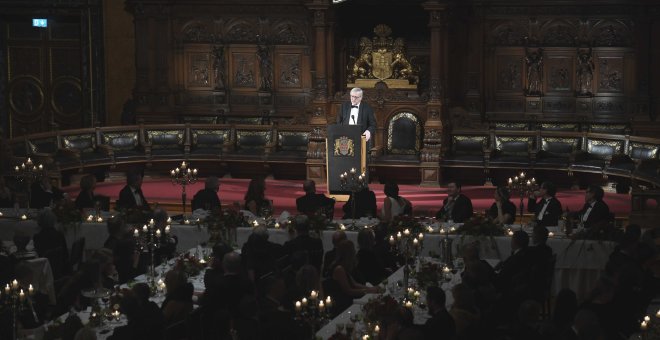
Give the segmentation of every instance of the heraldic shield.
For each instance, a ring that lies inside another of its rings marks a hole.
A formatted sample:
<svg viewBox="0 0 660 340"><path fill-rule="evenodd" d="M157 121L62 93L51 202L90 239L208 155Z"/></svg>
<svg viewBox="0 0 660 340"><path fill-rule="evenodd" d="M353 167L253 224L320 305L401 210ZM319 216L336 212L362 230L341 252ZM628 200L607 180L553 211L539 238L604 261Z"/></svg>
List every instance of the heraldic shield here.
<svg viewBox="0 0 660 340"><path fill-rule="evenodd" d="M366 173L366 141L362 135L361 126L357 125L350 125L335 124L327 126L326 153L327 186L330 195L337 194L347 194L341 190L340 174L350 171L353 168L362 172Z"/></svg>

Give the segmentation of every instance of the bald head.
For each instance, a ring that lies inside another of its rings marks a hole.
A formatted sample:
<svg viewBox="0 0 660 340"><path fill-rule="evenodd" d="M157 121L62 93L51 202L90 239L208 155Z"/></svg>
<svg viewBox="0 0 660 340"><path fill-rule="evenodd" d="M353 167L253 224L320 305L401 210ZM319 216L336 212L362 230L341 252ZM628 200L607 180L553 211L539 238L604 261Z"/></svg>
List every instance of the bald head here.
<svg viewBox="0 0 660 340"><path fill-rule="evenodd" d="M303 188L304 192L308 194L312 194L316 192L315 183L313 180L305 180L305 181L303 184Z"/></svg>

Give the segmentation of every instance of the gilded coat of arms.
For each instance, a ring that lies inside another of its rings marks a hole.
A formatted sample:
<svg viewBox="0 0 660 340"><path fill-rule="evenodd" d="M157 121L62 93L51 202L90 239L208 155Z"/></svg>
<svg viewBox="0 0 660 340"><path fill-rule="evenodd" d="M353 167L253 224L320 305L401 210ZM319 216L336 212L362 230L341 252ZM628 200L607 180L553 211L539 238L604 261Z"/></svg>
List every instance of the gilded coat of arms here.
<svg viewBox="0 0 660 340"><path fill-rule="evenodd" d="M354 141L346 136L342 136L334 141L334 156L347 156L354 157Z"/></svg>
<svg viewBox="0 0 660 340"><path fill-rule="evenodd" d="M379 81L385 81L392 88L415 88L419 80L418 71L418 67L414 67L406 56L405 49L405 43L403 38L398 38L394 39L390 36L392 32L391 28L386 25L381 24L374 28L374 32L377 36L372 39L365 37L360 38L359 45L359 57L350 56L351 62L347 67L348 75L347 79L349 84L359 85L370 84Z"/></svg>

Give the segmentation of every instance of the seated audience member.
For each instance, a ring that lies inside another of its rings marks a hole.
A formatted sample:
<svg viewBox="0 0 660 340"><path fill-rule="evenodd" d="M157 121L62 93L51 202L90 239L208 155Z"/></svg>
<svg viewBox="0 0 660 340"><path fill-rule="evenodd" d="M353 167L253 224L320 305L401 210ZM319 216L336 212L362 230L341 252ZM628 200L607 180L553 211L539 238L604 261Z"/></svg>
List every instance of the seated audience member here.
<svg viewBox="0 0 660 340"><path fill-rule="evenodd" d="M205 290L208 290L210 286L214 286L224 277L223 260L225 255L234 251L231 247L224 243L220 242L213 246L212 251L212 258L210 266L204 272L204 279ZM246 254L243 251L242 254Z"/></svg>
<svg viewBox="0 0 660 340"><path fill-rule="evenodd" d="M109 236L104 243L103 247L109 249L113 251L121 239L124 232L125 225L122 219L118 217L114 217L116 218L111 218L107 220L107 228Z"/></svg>
<svg viewBox="0 0 660 340"><path fill-rule="evenodd" d="M301 328L301 323L296 322L294 313L290 307L282 304L286 291L286 287L283 279L276 276L270 276L263 279L260 283L261 292L259 307L259 320L261 332L261 339L285 340L294 339L303 339L312 335L306 334L305 329Z"/></svg>
<svg viewBox="0 0 660 340"><path fill-rule="evenodd" d="M58 188L52 185L51 180L48 176L42 176L40 179L33 183L31 190L30 203L30 208L39 209L52 206L55 202L60 200L64 197L64 193Z"/></svg>
<svg viewBox="0 0 660 340"><path fill-rule="evenodd" d="M443 201L443 206L436 214L436 218L447 221L451 220L456 223L462 223L469 219L473 214L473 208L471 200L466 196L461 193L461 184L456 181L450 181L447 186L447 197Z"/></svg>
<svg viewBox="0 0 660 340"><path fill-rule="evenodd" d="M383 202L382 210L381 215L381 222L389 222L395 217L401 215L412 215L412 205L410 201L400 196L399 195L399 188L397 184L393 182L389 182L385 184L384 189L383 189L386 196Z"/></svg>
<svg viewBox="0 0 660 340"><path fill-rule="evenodd" d="M440 288L436 286L431 286L427 288L426 299L430 317L423 326L423 328L425 339L454 339L456 335L456 326L453 318L446 309L446 296L444 291Z"/></svg>
<svg viewBox="0 0 660 340"><path fill-rule="evenodd" d="M319 272L321 269L321 265L323 254L323 244L320 239L310 236L309 231L310 226L309 223L309 218L305 215L297 215L294 220L296 233L296 237L293 239L285 243L283 248L284 254L288 255L291 258L296 256L296 253L305 253L309 260L309 263L315 267Z"/></svg>
<svg viewBox="0 0 660 340"><path fill-rule="evenodd" d="M245 277L241 263L241 255L233 251L224 255L222 263L224 274L217 282L207 288L203 297L203 305L213 310L223 309L228 311L232 317L239 317L240 311L240 305L246 298L251 297L254 293L253 284Z"/></svg>
<svg viewBox="0 0 660 340"><path fill-rule="evenodd" d="M9 187L6 184L4 176L0 176L0 208L10 208L14 206L15 199L13 194Z"/></svg>
<svg viewBox="0 0 660 340"><path fill-rule="evenodd" d="M282 245L269 241L269 234L268 229L264 226L259 226L254 228L248 240L243 246L241 252L241 256L250 279L255 282L263 276L278 270L278 262L282 257L286 255L285 249Z"/></svg>
<svg viewBox="0 0 660 340"><path fill-rule="evenodd" d="M473 290L461 283L453 287L451 291L454 299L454 302L449 312L455 322L456 330L457 339L482 339L477 335L479 334L481 319L481 314L475 302Z"/></svg>
<svg viewBox="0 0 660 340"><path fill-rule="evenodd" d="M475 300L479 308L484 312L489 311L493 306L498 294L494 286L495 276L495 272L491 266L487 261L480 259L478 241L467 245L463 249L463 255L465 267L463 272L461 273L462 283L466 285L475 292Z"/></svg>
<svg viewBox="0 0 660 340"><path fill-rule="evenodd" d="M37 222L40 228L39 232L33 236L34 247L39 256L48 258L52 268L54 277L56 280L71 271L70 265L68 260L69 256L67 244L65 237L61 232L55 229L56 217L54 213L49 209L45 209L39 214Z"/></svg>
<svg viewBox="0 0 660 340"><path fill-rule="evenodd" d="M355 193L355 198L352 193L348 201L344 204L343 209L344 214L343 218L346 219L352 218L371 217L375 217L377 213L377 205L375 193L366 186L362 190ZM353 212L353 200L355 200L355 212Z"/></svg>
<svg viewBox="0 0 660 340"><path fill-rule="evenodd" d="M546 244L549 233L546 227L538 225L534 227L532 234L532 240L533 246L528 247L527 253L531 263L531 268L529 290L530 295L528 297L537 301L542 304L547 297L550 283L554 274L552 270L553 253L552 248Z"/></svg>
<svg viewBox="0 0 660 340"><path fill-rule="evenodd" d="M123 231L119 234L120 238L116 243L113 250L113 254L115 266L118 273L119 283L121 284L125 283L144 272L146 264L142 261L140 261L141 255L132 232Z"/></svg>
<svg viewBox="0 0 660 340"><path fill-rule="evenodd" d="M166 275L164 281L167 293L165 299L162 304L161 309L163 313L164 321L166 326L185 320L187 316L193 309L193 303L192 298L194 291L193 285L187 281L186 273L176 270L170 270Z"/></svg>
<svg viewBox="0 0 660 340"><path fill-rule="evenodd" d="M323 194L317 194L314 180L306 180L303 184L304 195L296 199L296 208L301 214L312 215L320 212L326 215L328 218L332 218L335 203L334 199L328 197Z"/></svg>
<svg viewBox="0 0 660 340"><path fill-rule="evenodd" d="M272 202L265 197L265 181L262 177L257 179L253 179L249 182L248 189L244 197L244 209L249 211L256 216L264 217L272 212Z"/></svg>
<svg viewBox="0 0 660 340"><path fill-rule="evenodd" d="M332 240L333 248L324 254L323 263L322 277L325 278L329 277L331 275L330 268L334 261L336 256L336 247L339 242L347 239L346 233L342 230L338 230L333 233Z"/></svg>
<svg viewBox="0 0 660 340"><path fill-rule="evenodd" d="M332 276L325 281L323 287L326 295L332 296L335 301L332 309L334 316L342 312L352 304L354 298L359 298L368 293L380 293L380 287L367 287L355 281L351 274L355 268L357 261L355 248L353 242L349 240L345 240L338 243L336 257L331 270Z"/></svg>
<svg viewBox="0 0 660 340"><path fill-rule="evenodd" d="M221 208L221 204L218 195L220 183L218 178L214 176L208 176L205 181L205 188L197 192L194 196L192 200L191 205L193 211L198 209L211 210L217 210Z"/></svg>
<svg viewBox="0 0 660 340"><path fill-rule="evenodd" d="M13 242L16 247L16 251L10 255L10 257L15 266L19 262L27 260L37 258L37 253L31 250L27 250L27 246L31 240L31 238L26 232L18 230L14 233Z"/></svg>
<svg viewBox="0 0 660 340"><path fill-rule="evenodd" d="M319 273L314 266L308 264L302 266L295 274L295 279L292 285L287 285L287 291L286 298L282 301L292 306L295 306L295 301L299 301L303 298L309 298L311 291L316 291L322 297L322 291L320 277Z"/></svg>
<svg viewBox="0 0 660 340"><path fill-rule="evenodd" d="M529 237L525 231L519 230L514 233L511 239L511 243L512 255L498 265L499 272L496 277L496 287L502 295L500 302L500 307L502 311L501 315L512 315L517 311L520 304L529 295L530 287L530 274L532 266L531 260L528 256L528 249Z"/></svg>
<svg viewBox="0 0 660 340"><path fill-rule="evenodd" d="M562 213L562 207L560 202L555 197L557 188L552 182L543 182L538 192L534 192L529 198L528 203L528 211L534 213L534 220L537 225L546 226L557 226ZM539 200L536 198L542 198Z"/></svg>
<svg viewBox="0 0 660 340"><path fill-rule="evenodd" d="M419 340L426 339L423 331L419 326L414 324L414 316L412 310L399 305L392 317L386 317L391 321L381 327L381 335L384 339Z"/></svg>
<svg viewBox="0 0 660 340"><path fill-rule="evenodd" d="M76 332L73 340L97 340L97 338L96 331L89 325L87 325Z"/></svg>
<svg viewBox="0 0 660 340"><path fill-rule="evenodd" d="M129 209L138 210L150 210L149 205L142 191L141 187L143 182L143 178L141 174L137 172L132 171L127 173L127 183L119 193L119 199L117 203L117 209L122 210L122 209L131 210Z"/></svg>
<svg viewBox="0 0 660 340"><path fill-rule="evenodd" d="M94 208L96 201L96 197L94 191L96 184L96 180L95 176L91 175L86 175L81 178L80 183L80 188L81 190L77 197L75 201L75 206L80 210Z"/></svg>
<svg viewBox="0 0 660 340"><path fill-rule="evenodd" d="M594 185L590 185L585 192L585 204L581 210L577 213L580 223L584 225L585 228L589 228L593 226L598 226L602 227L611 221L612 215L611 217L608 205L603 201L604 195L604 191L601 187Z"/></svg>
<svg viewBox="0 0 660 340"><path fill-rule="evenodd" d="M373 285L377 285L384 279L388 277L390 273L386 270L382 261L374 251L375 241L375 236L373 231L369 228L364 228L358 232L358 240L359 249L357 253L357 270L364 282L360 283L364 283L368 282Z"/></svg>
<svg viewBox="0 0 660 340"><path fill-rule="evenodd" d="M113 290L118 283L118 274L113 261L113 255L111 250L106 248L101 248L93 251L89 257L91 261L97 262L99 266L101 286L108 289Z"/></svg>
<svg viewBox="0 0 660 340"><path fill-rule="evenodd" d="M164 322L163 315L156 304L149 300L149 287L144 283L139 283L134 286L132 290L124 295L120 303L120 310L126 317L128 321L127 325L115 328L113 334L108 338L112 340L159 340L163 339L164 333Z"/></svg>
<svg viewBox="0 0 660 340"><path fill-rule="evenodd" d="M571 327L557 339L566 340L598 340L603 339L603 333L597 316L593 311L586 309L580 309L576 314Z"/></svg>
<svg viewBox="0 0 660 340"><path fill-rule="evenodd" d="M514 223L516 216L516 207L510 200L510 194L509 190L505 187L499 187L495 190L494 197L495 201L487 212L488 217L492 219L498 224L510 224Z"/></svg>

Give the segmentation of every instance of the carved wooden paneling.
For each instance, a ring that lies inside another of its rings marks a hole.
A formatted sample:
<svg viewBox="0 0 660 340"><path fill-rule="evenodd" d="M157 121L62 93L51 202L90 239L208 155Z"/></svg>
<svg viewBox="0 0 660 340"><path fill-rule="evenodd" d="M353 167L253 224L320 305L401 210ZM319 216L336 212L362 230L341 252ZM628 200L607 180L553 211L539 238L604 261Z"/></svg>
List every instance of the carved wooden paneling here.
<svg viewBox="0 0 660 340"><path fill-rule="evenodd" d="M560 93L571 94L574 90L573 86L574 82L574 56L570 55L548 55L546 65L545 87L548 93L558 92Z"/></svg>
<svg viewBox="0 0 660 340"><path fill-rule="evenodd" d="M602 93L622 93L624 89L624 62L623 57L619 57L599 56L596 61L597 75L597 80L596 84L597 92Z"/></svg>
<svg viewBox="0 0 660 340"><path fill-rule="evenodd" d="M496 87L498 92L522 92L523 88L523 61L521 56L503 55L497 56L496 77Z"/></svg>
<svg viewBox="0 0 660 340"><path fill-rule="evenodd" d="M300 54L278 54L279 61L278 64L279 68L279 72L276 73L276 76L278 87L285 88L302 88L302 58Z"/></svg>
<svg viewBox="0 0 660 340"><path fill-rule="evenodd" d="M10 80L16 77L25 76L32 76L38 79L42 79L43 75L43 66L42 62L43 58L41 48L35 46L29 47L22 47L10 46L8 50L9 68L9 78Z"/></svg>
<svg viewBox="0 0 660 340"><path fill-rule="evenodd" d="M258 63L256 59L256 55L254 53L236 52L231 54L231 63L230 74L232 86L239 88L256 88L258 83L257 81L258 77Z"/></svg>
<svg viewBox="0 0 660 340"><path fill-rule="evenodd" d="M212 69L211 60L209 52L193 51L186 52L185 83L185 87L188 89L210 89L212 86Z"/></svg>

